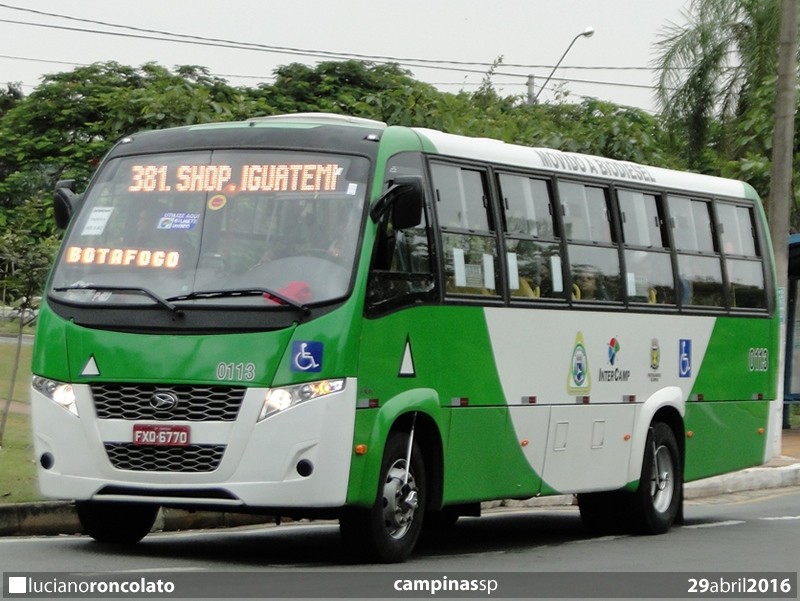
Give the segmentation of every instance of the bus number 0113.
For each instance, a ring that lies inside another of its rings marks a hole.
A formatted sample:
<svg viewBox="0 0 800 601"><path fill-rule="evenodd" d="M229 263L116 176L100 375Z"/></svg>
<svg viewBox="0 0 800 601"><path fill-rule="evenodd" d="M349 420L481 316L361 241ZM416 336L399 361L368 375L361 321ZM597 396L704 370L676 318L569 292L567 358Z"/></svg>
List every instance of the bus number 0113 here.
<svg viewBox="0 0 800 601"><path fill-rule="evenodd" d="M216 374L217 380L224 381L253 381L255 378L255 363L233 363L221 362L217 365Z"/></svg>

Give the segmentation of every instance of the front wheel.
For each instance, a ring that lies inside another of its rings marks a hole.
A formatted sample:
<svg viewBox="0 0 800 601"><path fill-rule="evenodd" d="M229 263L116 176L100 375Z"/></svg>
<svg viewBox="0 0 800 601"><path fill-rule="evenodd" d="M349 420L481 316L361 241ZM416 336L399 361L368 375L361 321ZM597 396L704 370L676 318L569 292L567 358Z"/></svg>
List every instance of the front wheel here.
<svg viewBox="0 0 800 601"><path fill-rule="evenodd" d="M408 433L395 433L388 439L384 453L376 503L370 508L348 508L340 519L340 530L348 548L360 560L394 563L403 561L410 555L419 537L424 517L427 494L424 459L417 444L412 444L410 466L407 470L407 460L409 437Z"/></svg>
<svg viewBox="0 0 800 601"><path fill-rule="evenodd" d="M681 458L675 434L669 426L661 422L655 422L651 428L647 438L639 486L634 498L634 528L642 534L661 534L667 532L675 521L681 509L683 475Z"/></svg>
<svg viewBox="0 0 800 601"><path fill-rule="evenodd" d="M83 532L99 542L119 544L132 544L139 541L150 532L157 516L159 506L137 503L124 503L85 501L77 501L76 506L77 513Z"/></svg>

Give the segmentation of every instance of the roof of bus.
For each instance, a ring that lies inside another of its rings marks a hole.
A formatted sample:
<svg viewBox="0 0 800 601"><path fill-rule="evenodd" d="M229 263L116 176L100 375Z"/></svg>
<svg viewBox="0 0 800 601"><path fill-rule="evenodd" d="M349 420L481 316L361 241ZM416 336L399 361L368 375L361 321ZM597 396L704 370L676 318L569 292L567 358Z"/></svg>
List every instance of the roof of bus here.
<svg viewBox="0 0 800 601"><path fill-rule="evenodd" d="M688 172L672 170L589 155L565 152L546 148L536 148L506 143L496 139L466 137L423 128L413 128L418 134L429 142L438 154L517 167L554 171L577 176L588 176L621 182L646 184L661 188L686 190L705 194L757 199L757 195L750 185L740 181Z"/></svg>
<svg viewBox="0 0 800 601"><path fill-rule="evenodd" d="M319 114L301 114L250 119L246 121L207 123L158 130L142 131L123 138L109 153L109 157L147 153L229 148L242 149L255 149L280 147L325 152L339 152L343 149L373 157L377 151L377 141L386 125L380 122L350 117Z"/></svg>
<svg viewBox="0 0 800 601"><path fill-rule="evenodd" d="M277 135L285 142L292 141L292 146L326 150L340 149L344 146L371 155L377 150L374 143L384 132L402 130L415 132L423 142L423 146L443 155L508 166L557 172L577 176L591 176L611 181L644 184L660 188L757 200L758 196L752 187L742 181L649 166L595 156L512 144L494 139L461 136L424 128L388 127L382 122L328 113L299 113L252 119L244 122L211 123L137 134L124 139L110 154L126 154L208 147L262 147L275 142ZM364 136L364 130L372 130L372 136Z"/></svg>

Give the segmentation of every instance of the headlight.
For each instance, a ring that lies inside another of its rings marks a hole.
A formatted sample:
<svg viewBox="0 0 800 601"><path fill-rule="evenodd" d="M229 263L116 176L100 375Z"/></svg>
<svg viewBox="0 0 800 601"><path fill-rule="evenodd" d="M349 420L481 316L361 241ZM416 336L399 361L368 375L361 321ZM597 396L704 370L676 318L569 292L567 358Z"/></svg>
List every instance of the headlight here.
<svg viewBox="0 0 800 601"><path fill-rule="evenodd" d="M77 417L78 413L74 392L71 384L60 382L37 376L33 376L32 381L32 387L39 392L51 400Z"/></svg>
<svg viewBox="0 0 800 601"><path fill-rule="evenodd" d="M257 421L261 421L271 415L303 402L341 391L345 388L345 379L326 380L291 386L270 389L266 392L262 408Z"/></svg>

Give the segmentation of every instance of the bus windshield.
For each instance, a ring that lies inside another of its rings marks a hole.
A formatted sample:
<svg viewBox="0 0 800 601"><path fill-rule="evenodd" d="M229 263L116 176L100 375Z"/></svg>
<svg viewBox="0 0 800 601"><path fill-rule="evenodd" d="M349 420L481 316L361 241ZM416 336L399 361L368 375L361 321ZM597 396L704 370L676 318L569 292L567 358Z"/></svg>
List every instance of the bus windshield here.
<svg viewBox="0 0 800 601"><path fill-rule="evenodd" d="M80 212L67 237L52 277L50 294L64 301L83 304L153 303L167 301L274 307L288 301L305 305L341 298L348 290L355 261L365 201L368 162L365 158L315 153L218 150L115 158L104 165L86 194Z"/></svg>

